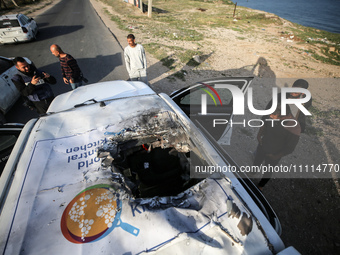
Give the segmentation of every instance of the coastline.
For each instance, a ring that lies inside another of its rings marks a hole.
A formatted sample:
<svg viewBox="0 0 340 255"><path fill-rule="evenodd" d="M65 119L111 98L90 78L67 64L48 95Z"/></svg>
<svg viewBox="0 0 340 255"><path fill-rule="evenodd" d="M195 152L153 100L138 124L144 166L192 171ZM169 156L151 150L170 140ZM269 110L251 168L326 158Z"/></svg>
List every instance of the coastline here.
<svg viewBox="0 0 340 255"><path fill-rule="evenodd" d="M274 14L290 21L290 22L298 24L306 27L310 27L316 29L324 30L328 32L335 33L340 33L340 27L338 22L333 22L338 18L338 14L340 11L340 4L332 1L333 0L318 1L314 0L310 1L304 0L301 1L287 0L276 2L278 1L262 0L258 1L246 0L240 0L236 1L232 1L239 6L260 10ZM308 8L305 7L308 5Z"/></svg>

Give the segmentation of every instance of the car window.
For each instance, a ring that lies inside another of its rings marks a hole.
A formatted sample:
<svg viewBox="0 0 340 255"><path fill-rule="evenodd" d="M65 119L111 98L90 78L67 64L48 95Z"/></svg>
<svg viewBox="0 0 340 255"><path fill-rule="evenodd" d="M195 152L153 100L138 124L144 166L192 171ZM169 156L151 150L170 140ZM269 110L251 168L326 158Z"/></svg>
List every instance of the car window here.
<svg viewBox="0 0 340 255"><path fill-rule="evenodd" d="M7 162L13 148L17 139L18 138L14 135L2 135L4 136L0 136L0 176Z"/></svg>
<svg viewBox="0 0 340 255"><path fill-rule="evenodd" d="M22 25L26 25L28 23L26 19L22 18L24 17L22 16L20 17L19 18L19 19Z"/></svg>
<svg viewBox="0 0 340 255"><path fill-rule="evenodd" d="M17 19L13 20L1 20L0 23L0 29L3 28L19 27L20 27L20 25Z"/></svg>
<svg viewBox="0 0 340 255"><path fill-rule="evenodd" d="M27 23L31 22L30 21L30 20L27 16L23 15L22 14L22 19Z"/></svg>
<svg viewBox="0 0 340 255"><path fill-rule="evenodd" d="M183 105L201 105L201 95L206 93L207 97L207 104L210 105L214 105L219 104L219 100L216 94L209 89L204 88L200 88L192 91L181 99L180 102ZM230 104L232 100L232 94L229 90L220 88L215 88L215 90L219 96L222 102L222 104L226 106Z"/></svg>
<svg viewBox="0 0 340 255"><path fill-rule="evenodd" d="M13 62L5 59L1 59L0 57L0 74L4 73L6 71L14 65L15 64L11 63Z"/></svg>

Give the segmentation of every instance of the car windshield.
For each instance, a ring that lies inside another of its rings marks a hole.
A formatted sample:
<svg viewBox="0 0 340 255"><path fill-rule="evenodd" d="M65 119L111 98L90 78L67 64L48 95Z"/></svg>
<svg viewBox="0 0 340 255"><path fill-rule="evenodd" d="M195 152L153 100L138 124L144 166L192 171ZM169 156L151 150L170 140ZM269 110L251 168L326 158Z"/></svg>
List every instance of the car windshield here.
<svg viewBox="0 0 340 255"><path fill-rule="evenodd" d="M14 65L11 61L3 59L0 58L0 74L4 73L6 71Z"/></svg>
<svg viewBox="0 0 340 255"><path fill-rule="evenodd" d="M20 25L17 19L13 19L15 20L1 20L0 23L0 29L3 28L19 27L20 27Z"/></svg>

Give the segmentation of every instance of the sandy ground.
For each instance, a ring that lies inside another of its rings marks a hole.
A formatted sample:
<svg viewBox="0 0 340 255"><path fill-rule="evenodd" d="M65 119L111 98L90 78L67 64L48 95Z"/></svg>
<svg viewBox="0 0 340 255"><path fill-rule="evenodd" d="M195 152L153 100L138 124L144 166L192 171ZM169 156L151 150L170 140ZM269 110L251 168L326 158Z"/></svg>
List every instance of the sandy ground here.
<svg viewBox="0 0 340 255"><path fill-rule="evenodd" d="M203 52L202 64L195 68L187 66L182 67L187 72L186 81L167 79L173 73L147 52L148 68L148 78L151 86L155 91L168 93L206 78L225 76L255 76L252 85L254 92L255 105L263 108L271 98L271 87L291 86L297 78L304 78L309 81L314 106L325 113L339 109L340 97L340 67L321 63L313 59L308 53L312 46L308 44L300 44L292 38L284 38L281 33L285 26L290 26L291 22L285 21L283 26L260 29L255 33L239 35L236 31L225 29L210 29L204 32L210 36L201 43L199 49L195 43L165 40L160 38L157 43L168 45L174 45L189 49L199 50ZM287 246L293 246L303 254L340 254L340 197L339 176L327 175L327 178L297 178L289 179L275 178L268 183L263 192L278 215L282 225L283 231L282 238ZM281 164L289 164L315 166L322 164L340 164L340 138L339 131L340 119L339 115L324 114L313 118L309 125L311 129L322 133L322 135L302 134L298 145L294 153L282 159ZM252 165L252 153L257 145L256 139L257 129L248 127L234 127L231 145L224 147L239 165ZM127 32L119 30L116 25L103 11L104 7L114 14L112 9L97 0L90 0L98 14L116 39L123 48L127 46L126 39ZM139 43L155 42L143 37L136 28L134 32ZM60 1L54 0L51 5L35 11L29 15L34 17ZM255 118L248 112L245 119ZM136 8L136 15L146 15L141 13Z"/></svg>

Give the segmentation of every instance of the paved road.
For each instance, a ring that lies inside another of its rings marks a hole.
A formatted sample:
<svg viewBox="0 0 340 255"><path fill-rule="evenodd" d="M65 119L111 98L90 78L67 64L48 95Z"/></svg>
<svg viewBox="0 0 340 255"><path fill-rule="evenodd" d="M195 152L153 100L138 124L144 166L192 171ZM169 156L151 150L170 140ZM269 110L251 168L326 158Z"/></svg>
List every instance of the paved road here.
<svg viewBox="0 0 340 255"><path fill-rule="evenodd" d="M0 55L8 57L19 56L24 56L30 58L38 68L44 70L57 78L58 83L52 86L55 96L71 90L70 86L63 83L58 59L50 53L49 46L55 43L60 45L64 51L76 58L86 78L92 83L103 81L122 79L126 80L128 77L124 64L122 49L111 33L102 22L94 10L89 0L62 0L61 2L35 18L40 30L36 41L28 43L13 45L0 45ZM32 118L38 115L34 112L22 106L22 102L19 101L6 116L7 122L18 122L25 123Z"/></svg>

